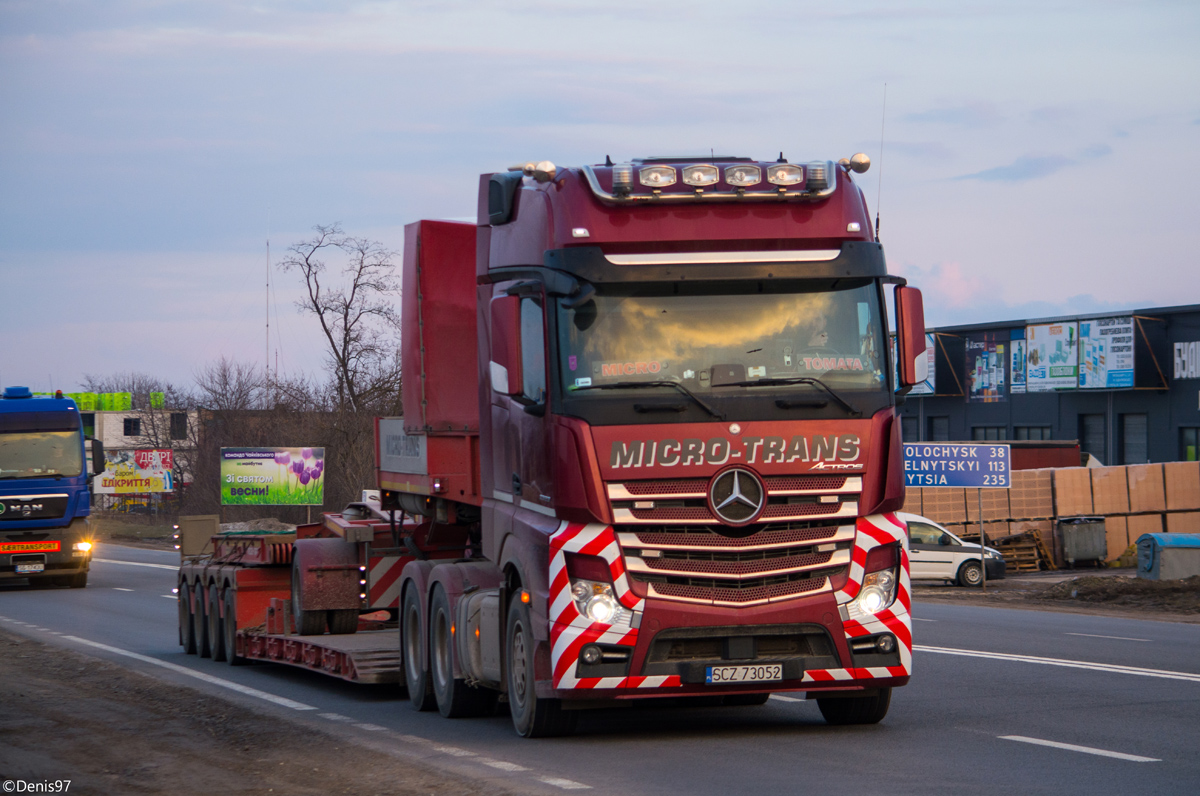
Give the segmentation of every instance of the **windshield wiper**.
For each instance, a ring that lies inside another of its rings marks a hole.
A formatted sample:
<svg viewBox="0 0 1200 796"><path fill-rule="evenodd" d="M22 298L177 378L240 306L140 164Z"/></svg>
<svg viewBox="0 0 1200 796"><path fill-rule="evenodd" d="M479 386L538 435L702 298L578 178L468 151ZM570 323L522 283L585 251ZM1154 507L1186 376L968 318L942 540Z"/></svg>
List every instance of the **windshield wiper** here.
<svg viewBox="0 0 1200 796"><path fill-rule="evenodd" d="M704 409L712 416L722 421L726 419L725 415L719 412L680 383L666 380L633 382L625 381L609 384L574 387L571 392L590 390L621 389L634 389L648 387L669 387L675 389L688 397Z"/></svg>
<svg viewBox="0 0 1200 796"><path fill-rule="evenodd" d="M760 386L773 386L803 384L818 387L849 413L855 416L861 416L862 412L852 405L821 380L814 377L786 377L782 378L765 378L727 383L720 386L731 386L747 387Z"/></svg>

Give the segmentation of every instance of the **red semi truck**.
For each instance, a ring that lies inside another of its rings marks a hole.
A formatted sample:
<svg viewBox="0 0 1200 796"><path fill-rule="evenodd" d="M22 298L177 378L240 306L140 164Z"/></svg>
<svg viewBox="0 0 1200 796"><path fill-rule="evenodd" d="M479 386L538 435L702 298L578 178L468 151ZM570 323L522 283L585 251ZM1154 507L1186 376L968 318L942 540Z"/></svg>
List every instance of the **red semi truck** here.
<svg viewBox="0 0 1200 796"><path fill-rule="evenodd" d="M213 635L227 636L225 653L307 665L355 680L371 642L400 669L413 705L452 717L488 713L503 696L521 736L570 733L581 710L655 698L709 696L740 704L763 703L773 691L805 692L832 723L876 723L887 713L892 689L909 682L912 644L905 527L896 517L904 492L897 398L923 379L924 324L920 292L888 273L854 174L870 166L865 155L848 160L799 164L735 158L654 158L559 170L547 161L480 177L478 224L421 221L406 228L403 305L404 417L377 419L379 505L360 505L280 542L275 582L243 609L240 579L248 569L226 538L215 556L191 559L182 572L181 642L207 605ZM888 346L886 285L895 285L896 354ZM354 621L380 607L397 611L394 625Z"/></svg>

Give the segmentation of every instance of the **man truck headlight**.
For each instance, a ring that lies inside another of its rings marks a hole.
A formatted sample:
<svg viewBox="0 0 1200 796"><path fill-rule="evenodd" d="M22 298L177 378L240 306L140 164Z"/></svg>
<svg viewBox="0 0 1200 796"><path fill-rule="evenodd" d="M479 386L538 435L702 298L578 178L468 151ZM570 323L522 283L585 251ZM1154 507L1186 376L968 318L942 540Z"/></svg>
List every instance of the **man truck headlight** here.
<svg viewBox="0 0 1200 796"><path fill-rule="evenodd" d="M864 568L866 572L861 588L854 601L859 610L866 614L875 614L889 607L896 598L900 556L899 543L892 543L874 548L868 552Z"/></svg>

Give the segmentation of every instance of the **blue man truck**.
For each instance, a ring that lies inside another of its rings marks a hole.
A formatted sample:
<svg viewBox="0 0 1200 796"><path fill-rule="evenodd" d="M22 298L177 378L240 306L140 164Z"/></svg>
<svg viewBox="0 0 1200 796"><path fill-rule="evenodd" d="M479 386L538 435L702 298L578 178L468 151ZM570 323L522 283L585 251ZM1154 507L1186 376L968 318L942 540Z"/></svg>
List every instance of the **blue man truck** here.
<svg viewBox="0 0 1200 796"><path fill-rule="evenodd" d="M34 396L27 387L7 387L0 396L0 582L28 578L30 585L55 585L83 588L87 585L93 542L90 520L92 478L104 469L103 445L97 440L85 438L81 417L75 402L58 392L52 397ZM90 441L91 467L89 472L84 448Z"/></svg>

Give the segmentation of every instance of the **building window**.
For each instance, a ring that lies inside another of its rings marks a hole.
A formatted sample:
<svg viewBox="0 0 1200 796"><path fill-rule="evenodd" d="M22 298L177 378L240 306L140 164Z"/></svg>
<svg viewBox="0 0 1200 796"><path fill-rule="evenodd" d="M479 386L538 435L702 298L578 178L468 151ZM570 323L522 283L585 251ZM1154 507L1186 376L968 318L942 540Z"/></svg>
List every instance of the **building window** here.
<svg viewBox="0 0 1200 796"><path fill-rule="evenodd" d="M972 427L972 439L975 441L1002 441L1007 440L1007 427L1003 426L997 427L977 427Z"/></svg>
<svg viewBox="0 0 1200 796"><path fill-rule="evenodd" d="M1090 454L1101 462L1105 462L1106 452L1105 414L1100 414L1079 415L1079 437L1082 453Z"/></svg>
<svg viewBox="0 0 1200 796"><path fill-rule="evenodd" d="M905 442L919 442L919 423L918 418L910 416L901 416L901 422L902 440Z"/></svg>
<svg viewBox="0 0 1200 796"><path fill-rule="evenodd" d="M949 441L949 417L930 417L928 420L928 431L927 440L933 442L940 442Z"/></svg>
<svg viewBox="0 0 1200 796"><path fill-rule="evenodd" d="M1180 459L1184 461L1197 461L1200 457L1200 428L1180 428Z"/></svg>
<svg viewBox="0 0 1200 796"><path fill-rule="evenodd" d="M140 436L140 418L124 418L124 436L129 437L136 437Z"/></svg>
<svg viewBox="0 0 1200 796"><path fill-rule="evenodd" d="M1122 464L1137 464L1149 462L1147 418L1147 414L1124 414L1120 416L1122 452Z"/></svg>
<svg viewBox="0 0 1200 796"><path fill-rule="evenodd" d="M1052 439L1051 432L1051 427L1023 427L1019 426L1014 428L1014 439L1019 440L1030 440L1039 441Z"/></svg>
<svg viewBox="0 0 1200 796"><path fill-rule="evenodd" d="M95 437L95 413L81 413L80 415L83 428L83 432L86 437Z"/></svg>
<svg viewBox="0 0 1200 796"><path fill-rule="evenodd" d="M188 432L187 413L172 413L170 416L170 436L171 440L186 440Z"/></svg>

